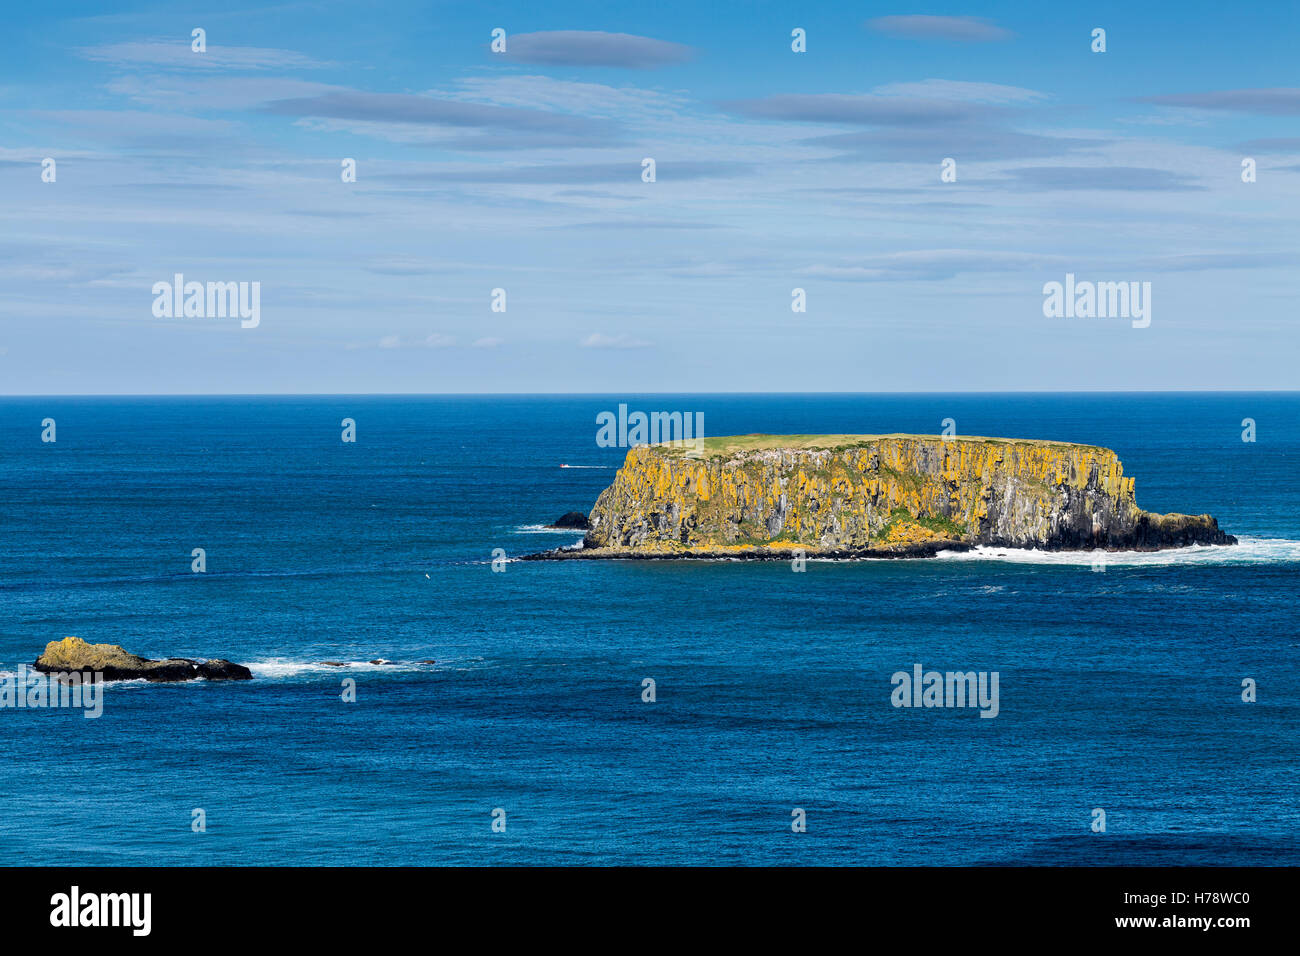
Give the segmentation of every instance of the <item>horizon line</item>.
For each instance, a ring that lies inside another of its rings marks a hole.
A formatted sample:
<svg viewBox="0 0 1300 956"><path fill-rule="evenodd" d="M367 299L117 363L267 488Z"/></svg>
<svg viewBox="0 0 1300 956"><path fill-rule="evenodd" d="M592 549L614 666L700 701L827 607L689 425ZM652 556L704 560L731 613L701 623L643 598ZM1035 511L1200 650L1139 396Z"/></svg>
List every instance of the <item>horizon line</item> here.
<svg viewBox="0 0 1300 956"><path fill-rule="evenodd" d="M1300 389L1259 386L1215 387L1141 388L1128 387L1110 388L968 390L899 390L865 391L826 390L808 391L650 391L626 390L621 393L628 396L688 395L693 396L832 396L869 395L873 396L986 395L1161 394L1298 394ZM609 397L620 393L609 391L559 392L525 391L491 392L396 392L164 392L118 393L92 392L52 393L0 393L0 399L121 398L271 398L444 397L484 398L495 397Z"/></svg>

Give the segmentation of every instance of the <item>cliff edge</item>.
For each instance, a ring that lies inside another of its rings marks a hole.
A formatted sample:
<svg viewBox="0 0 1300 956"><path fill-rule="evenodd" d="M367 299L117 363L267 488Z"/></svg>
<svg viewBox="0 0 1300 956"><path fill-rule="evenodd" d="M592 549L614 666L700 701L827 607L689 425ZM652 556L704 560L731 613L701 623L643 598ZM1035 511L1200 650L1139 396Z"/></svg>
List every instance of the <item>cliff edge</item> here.
<svg viewBox="0 0 1300 956"><path fill-rule="evenodd" d="M1235 544L1210 515L1153 514L1136 506L1133 481L1114 452L1101 447L1036 440L902 435L745 436L709 438L693 446L652 445L632 448L610 486L601 493L589 517L590 527L581 549L564 553L569 557L783 556L801 550L811 555L925 555L944 548L982 545L1047 549L1154 550L1198 544Z"/></svg>

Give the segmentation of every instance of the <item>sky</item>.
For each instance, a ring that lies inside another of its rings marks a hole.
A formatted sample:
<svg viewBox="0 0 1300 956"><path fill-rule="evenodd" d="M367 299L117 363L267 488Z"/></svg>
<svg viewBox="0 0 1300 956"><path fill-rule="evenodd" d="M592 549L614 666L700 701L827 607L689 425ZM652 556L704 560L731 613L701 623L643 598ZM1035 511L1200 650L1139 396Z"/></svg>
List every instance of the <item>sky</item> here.
<svg viewBox="0 0 1300 956"><path fill-rule="evenodd" d="M231 3L28 4L8 7L0 51L0 394L53 394L947 391L1297 388L1300 263L1300 4L1187 2L918 4L737 2ZM180 273L189 281L259 283L257 327L228 316L156 316L154 287ZM1149 287L1149 325L1125 318L1044 315L1044 285L1067 277ZM343 182L343 160L355 160L356 182ZM493 30L504 30L505 52L492 51ZM205 30L205 51L192 50L194 29Z"/></svg>

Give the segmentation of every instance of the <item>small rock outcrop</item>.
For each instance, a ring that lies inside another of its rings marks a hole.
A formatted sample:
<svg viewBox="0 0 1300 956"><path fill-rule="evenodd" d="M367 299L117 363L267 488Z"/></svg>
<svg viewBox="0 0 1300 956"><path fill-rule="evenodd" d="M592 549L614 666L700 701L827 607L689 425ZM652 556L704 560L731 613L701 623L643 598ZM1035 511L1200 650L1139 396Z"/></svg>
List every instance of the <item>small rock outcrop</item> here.
<svg viewBox="0 0 1300 956"><path fill-rule="evenodd" d="M565 529L588 530L591 526L587 516L580 512L572 511L566 513L559 518L552 524L547 526L548 528L559 529Z"/></svg>
<svg viewBox="0 0 1300 956"><path fill-rule="evenodd" d="M180 658L171 658L159 660L145 658L126 652L121 646L110 644L90 644L73 635L58 641L50 641L33 666L36 671L93 674L99 674L104 681L116 681L142 679L154 682L174 682L198 679L221 680L248 680L253 674L244 666L220 659L202 661Z"/></svg>
<svg viewBox="0 0 1300 956"><path fill-rule="evenodd" d="M198 663L197 668L199 677L209 680L247 680L252 678L252 673L247 667L222 659L214 659Z"/></svg>

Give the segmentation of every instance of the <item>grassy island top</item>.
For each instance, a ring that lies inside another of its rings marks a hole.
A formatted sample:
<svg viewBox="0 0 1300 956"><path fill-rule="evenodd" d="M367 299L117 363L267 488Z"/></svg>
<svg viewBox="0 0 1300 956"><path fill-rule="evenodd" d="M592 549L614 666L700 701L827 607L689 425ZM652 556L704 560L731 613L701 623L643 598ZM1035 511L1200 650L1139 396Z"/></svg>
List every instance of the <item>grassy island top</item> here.
<svg viewBox="0 0 1300 956"><path fill-rule="evenodd" d="M676 443L662 443L652 447L693 456L715 457L749 451L776 450L838 450L864 446L883 440L905 440L989 443L1007 445L1027 444L1031 445L1104 451L1100 446L1036 439L1016 439L961 435L945 438L939 435L895 434L875 435L855 434L787 435L752 434L746 435L711 437L703 439L703 451L698 453L694 442Z"/></svg>

